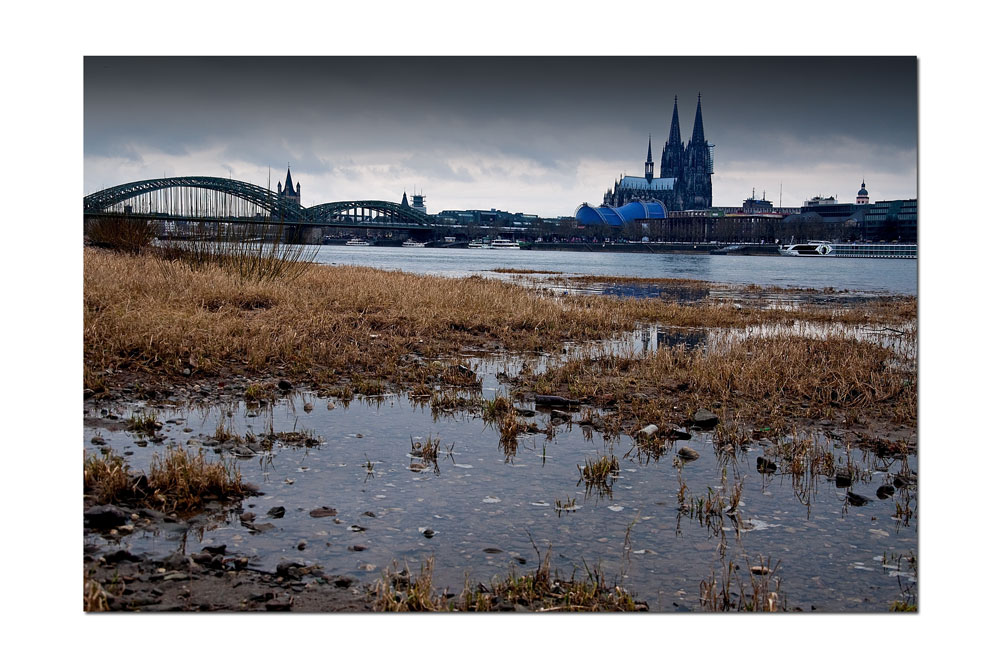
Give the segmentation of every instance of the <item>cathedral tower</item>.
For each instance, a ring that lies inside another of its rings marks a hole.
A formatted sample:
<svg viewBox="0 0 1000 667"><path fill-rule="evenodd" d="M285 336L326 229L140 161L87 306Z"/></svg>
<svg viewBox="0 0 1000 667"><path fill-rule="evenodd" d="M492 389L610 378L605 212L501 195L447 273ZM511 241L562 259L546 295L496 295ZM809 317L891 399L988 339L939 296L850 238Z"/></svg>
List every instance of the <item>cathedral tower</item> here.
<svg viewBox="0 0 1000 667"><path fill-rule="evenodd" d="M701 94L699 93L697 108L692 136L685 151L684 184L684 208L689 209L704 209L712 206L712 181L711 176L714 172L712 149L714 145L708 143L705 139L701 104Z"/></svg>
<svg viewBox="0 0 1000 667"><path fill-rule="evenodd" d="M660 178L675 178L679 179L683 177L684 147L681 137L678 114L677 97L675 96L672 119L668 139L662 152Z"/></svg>

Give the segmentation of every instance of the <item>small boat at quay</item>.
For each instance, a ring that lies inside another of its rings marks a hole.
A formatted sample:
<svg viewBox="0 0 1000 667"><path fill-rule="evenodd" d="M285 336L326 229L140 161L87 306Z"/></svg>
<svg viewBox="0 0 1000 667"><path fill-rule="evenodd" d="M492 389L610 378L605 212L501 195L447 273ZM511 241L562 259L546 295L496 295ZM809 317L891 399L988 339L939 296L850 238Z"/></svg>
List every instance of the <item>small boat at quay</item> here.
<svg viewBox="0 0 1000 667"><path fill-rule="evenodd" d="M856 243L821 241L808 241L803 243L797 243L779 246L779 253L784 256L823 257L880 258L917 259L917 244L895 243Z"/></svg>

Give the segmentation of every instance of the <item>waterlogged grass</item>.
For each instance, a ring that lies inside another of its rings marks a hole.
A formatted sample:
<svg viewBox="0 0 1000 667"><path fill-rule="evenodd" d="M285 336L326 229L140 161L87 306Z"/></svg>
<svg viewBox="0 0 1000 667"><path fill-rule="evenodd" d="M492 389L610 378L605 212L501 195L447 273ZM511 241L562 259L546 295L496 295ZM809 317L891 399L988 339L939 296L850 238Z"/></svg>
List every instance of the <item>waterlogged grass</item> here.
<svg viewBox="0 0 1000 667"><path fill-rule="evenodd" d="M899 424L914 425L916 421L917 392L915 371L888 349L874 343L843 337L821 339L789 335L738 341L727 348L710 354L682 347L662 348L647 357L602 354L592 357L582 355L538 373L528 371L519 376L520 390L544 394L560 394L598 406L615 406L625 428L630 431L645 425L688 421L699 406L718 404L725 413L742 415L743 424L724 426L720 438L731 445L747 442L746 426L781 430L790 428L790 420L803 417L819 419L845 418L849 424L861 418L882 418Z"/></svg>
<svg viewBox="0 0 1000 667"><path fill-rule="evenodd" d="M221 461L207 461L202 450L195 454L183 448L170 448L164 455L154 454L148 473L133 473L122 457L110 454L88 456L84 462L84 493L99 504L124 504L136 507L146 507L164 511L195 511L201 509L208 501L241 499L253 491L243 483L239 471Z"/></svg>
<svg viewBox="0 0 1000 667"><path fill-rule="evenodd" d="M437 590L433 584L434 558L428 558L422 565L418 574L412 573L408 567L400 573L389 568L373 588L374 608L379 611L527 611L541 612L562 611L644 611L649 609L645 603L637 601L626 589L607 581L600 569L586 569L586 577L573 577L567 580L559 579L550 572L550 554L547 553L533 574L520 574L513 570L504 578L495 578L489 585L481 584L472 587L468 582L460 595L454 595Z"/></svg>
<svg viewBox="0 0 1000 667"><path fill-rule="evenodd" d="M764 612L787 611L787 602L781 592L781 581L776 572L780 566L780 562L772 566L770 559L765 562L761 557L755 565L747 558L744 562L744 568L740 568L734 560L730 560L720 575L713 570L709 577L700 583L700 601L703 608L708 611L733 611Z"/></svg>

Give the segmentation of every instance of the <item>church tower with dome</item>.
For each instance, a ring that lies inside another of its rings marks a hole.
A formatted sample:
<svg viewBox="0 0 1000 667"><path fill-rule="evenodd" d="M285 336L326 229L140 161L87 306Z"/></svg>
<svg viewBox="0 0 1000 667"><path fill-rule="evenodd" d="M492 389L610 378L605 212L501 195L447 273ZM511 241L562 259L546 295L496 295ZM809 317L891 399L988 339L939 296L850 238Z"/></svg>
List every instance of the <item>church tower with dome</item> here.
<svg viewBox="0 0 1000 667"><path fill-rule="evenodd" d="M857 194L856 203L858 205L865 205L869 204L869 194L866 188L864 178L861 187Z"/></svg>

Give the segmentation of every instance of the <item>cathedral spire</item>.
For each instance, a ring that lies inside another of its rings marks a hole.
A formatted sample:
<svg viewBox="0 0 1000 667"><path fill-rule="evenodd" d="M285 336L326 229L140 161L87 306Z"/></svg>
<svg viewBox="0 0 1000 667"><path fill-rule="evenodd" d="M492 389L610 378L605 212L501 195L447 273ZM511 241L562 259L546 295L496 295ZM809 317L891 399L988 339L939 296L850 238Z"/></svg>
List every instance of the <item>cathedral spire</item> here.
<svg viewBox="0 0 1000 667"><path fill-rule="evenodd" d="M700 144L705 142L704 130L703 125L701 103L701 93L698 94L698 102L695 119L691 143Z"/></svg>
<svg viewBox="0 0 1000 667"><path fill-rule="evenodd" d="M651 144L651 135L650 133L649 138L647 153L647 158L645 164L645 177L647 181L651 181L654 176L654 165L652 157Z"/></svg>
<svg viewBox="0 0 1000 667"><path fill-rule="evenodd" d="M668 141L668 144L675 144L680 145L681 141L681 137L678 114L678 102L676 94L675 96L672 119L671 124Z"/></svg>

